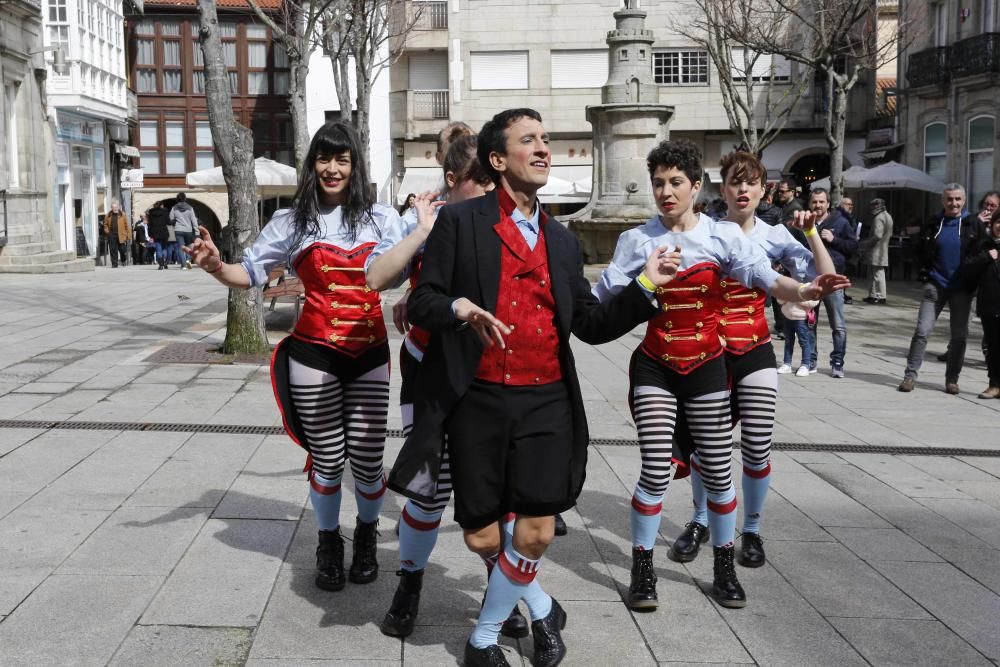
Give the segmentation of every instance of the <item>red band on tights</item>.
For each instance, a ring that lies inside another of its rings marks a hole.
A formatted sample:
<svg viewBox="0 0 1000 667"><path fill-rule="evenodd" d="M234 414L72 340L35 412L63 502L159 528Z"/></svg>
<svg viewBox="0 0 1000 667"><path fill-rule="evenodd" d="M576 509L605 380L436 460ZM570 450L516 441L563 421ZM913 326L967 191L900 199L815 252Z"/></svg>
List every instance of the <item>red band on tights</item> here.
<svg viewBox="0 0 1000 667"><path fill-rule="evenodd" d="M376 491L371 493L367 493L356 488L357 493L367 500L375 500L383 496L386 491L387 487L386 482L384 478L382 478L381 483L381 487Z"/></svg>
<svg viewBox="0 0 1000 667"><path fill-rule="evenodd" d="M655 505L649 505L642 503L633 496L632 501L632 507L639 513L648 516L659 514L662 509L662 502L658 503Z"/></svg>
<svg viewBox="0 0 1000 667"><path fill-rule="evenodd" d="M737 501L735 497L730 501L723 504L717 504L710 500L707 501L707 507L709 511L718 514L727 514L733 512L737 507Z"/></svg>
<svg viewBox="0 0 1000 667"><path fill-rule="evenodd" d="M517 564L511 563L504 552L499 558L498 563L503 573L510 579L520 584L530 584L534 579L537 573L538 563L521 559Z"/></svg>
<svg viewBox="0 0 1000 667"><path fill-rule="evenodd" d="M339 483L334 486L325 486L320 483L313 476L310 481L310 484L313 490L322 495L333 495L341 491L341 486Z"/></svg>
<svg viewBox="0 0 1000 667"><path fill-rule="evenodd" d="M771 470L771 466L770 461L763 469L757 470L749 468L744 465L743 472L748 476L756 479L760 479L766 477L770 474Z"/></svg>
<svg viewBox="0 0 1000 667"><path fill-rule="evenodd" d="M405 505L402 514L402 519L407 525L418 531L430 531L435 529L441 524L441 518L439 518L435 521L431 522L426 522L413 518L407 511Z"/></svg>

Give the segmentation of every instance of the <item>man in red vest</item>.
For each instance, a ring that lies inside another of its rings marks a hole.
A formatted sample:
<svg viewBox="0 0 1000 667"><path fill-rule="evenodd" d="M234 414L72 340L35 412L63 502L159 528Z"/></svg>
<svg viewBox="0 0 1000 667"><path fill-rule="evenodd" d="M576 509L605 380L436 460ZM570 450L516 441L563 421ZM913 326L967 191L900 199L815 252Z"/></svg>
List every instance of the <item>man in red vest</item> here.
<svg viewBox="0 0 1000 667"><path fill-rule="evenodd" d="M535 665L557 665L567 653L560 634L567 614L535 581L541 557L554 537L554 515L574 507L585 477L588 436L586 418L569 341L570 332L592 345L613 340L657 314L650 295L675 275L680 255L663 247L654 253L638 280L603 305L598 302L584 276L581 251L576 237L542 211L535 193L547 183L552 153L539 114L531 109L512 109L499 113L481 129L477 156L498 187L483 197L443 207L426 244L420 280L409 301L410 322L433 333L416 381L413 429L390 475L389 486L417 501L433 497L441 443L447 435L455 497L455 518L464 530L466 545L485 559L495 559L479 621L465 649L465 665L508 665L496 640L501 624L521 598L531 612ZM501 522L509 512L517 517L501 554Z"/></svg>

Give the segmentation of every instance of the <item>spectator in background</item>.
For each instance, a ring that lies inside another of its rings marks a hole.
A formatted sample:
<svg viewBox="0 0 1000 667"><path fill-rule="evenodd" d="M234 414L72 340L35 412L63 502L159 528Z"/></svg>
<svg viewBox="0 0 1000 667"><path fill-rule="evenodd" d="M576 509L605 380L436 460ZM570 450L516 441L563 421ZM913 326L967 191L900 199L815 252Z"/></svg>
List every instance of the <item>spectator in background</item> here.
<svg viewBox="0 0 1000 667"><path fill-rule="evenodd" d="M920 278L925 283L916 326L910 345L903 379L897 390L901 392L913 392L926 347L927 341L942 310L948 305L950 313L950 339L947 355L945 391L950 394L959 394L958 380L964 361L972 296L969 286L953 280L960 266L979 250L983 234L983 226L978 216L965 210L966 191L960 183L948 183L942 194L942 211L925 222L920 233L917 255L921 265Z"/></svg>
<svg viewBox="0 0 1000 667"><path fill-rule="evenodd" d="M413 208L416 200L416 193L411 193L407 195L404 205L400 206L398 211L401 216L404 215Z"/></svg>
<svg viewBox="0 0 1000 667"><path fill-rule="evenodd" d="M1000 192L994 191L988 191L981 199L979 203L979 207L978 217L985 227L991 225L991 219L993 215L1000 207ZM988 232L991 230L987 229L984 231Z"/></svg>
<svg viewBox="0 0 1000 667"><path fill-rule="evenodd" d="M155 255L159 270L164 270L168 267L169 240L171 236L169 225L169 215L163 202L158 202L148 210L146 215L149 234L155 243Z"/></svg>
<svg viewBox="0 0 1000 667"><path fill-rule="evenodd" d="M146 263L146 243L149 238L148 233L148 229L143 217L141 215L135 222L132 228L132 236L133 240L132 251L132 257L134 265L141 265Z"/></svg>
<svg viewBox="0 0 1000 667"><path fill-rule="evenodd" d="M128 264L129 247L132 237L132 230L127 216L120 209L120 202L116 199L111 199L111 211L105 215L103 228L108 241L112 264L112 268L117 268L120 262L124 265Z"/></svg>
<svg viewBox="0 0 1000 667"><path fill-rule="evenodd" d="M810 193L809 208L819 218L815 225L833 261L838 274L843 274L849 258L857 253L858 243L848 221L836 210L831 210L828 190L815 187ZM843 378L847 343L846 322L844 316L844 290L838 290L822 299L832 333L833 349L830 356L831 370L831 378ZM810 373L817 369L818 350L818 338L814 327Z"/></svg>
<svg viewBox="0 0 1000 667"><path fill-rule="evenodd" d="M775 190L776 205L781 207L781 222L786 225L793 220L795 211L803 210L803 206L796 196L796 184L793 178L787 177L779 181Z"/></svg>
<svg viewBox="0 0 1000 667"><path fill-rule="evenodd" d="M190 259L181 248L192 244L199 225L196 214L192 206L186 202L186 196L184 192L177 194L176 201L169 214L169 220L173 226L175 237L174 251L177 255L178 261L182 265L182 269L191 269Z"/></svg>
<svg viewBox="0 0 1000 667"><path fill-rule="evenodd" d="M889 244L893 230L893 219L885 209L885 201L879 198L871 200L872 221L870 225L871 232L866 241L867 260L873 271L871 284L868 296L863 299L866 303L876 305L886 305L886 273L889 263Z"/></svg>
<svg viewBox="0 0 1000 667"><path fill-rule="evenodd" d="M983 346L985 350L989 382L987 388L977 396L981 399L1000 398L1000 206L996 206L992 215L987 232L978 252L967 259L962 268L963 276L967 286L974 286L977 291L976 311L981 321L983 330Z"/></svg>
<svg viewBox="0 0 1000 667"><path fill-rule="evenodd" d="M854 203L851 197L843 196L837 209L848 223L856 241L860 238L862 224L859 218L854 215ZM860 257L859 253L855 253L852 257L848 258L846 270L848 276L855 277L859 276ZM853 304L853 299L849 294L845 292L844 297L845 304Z"/></svg>
<svg viewBox="0 0 1000 667"><path fill-rule="evenodd" d="M783 222L783 213L781 209L771 203L770 198L765 196L761 198L760 202L757 207L755 213L756 216L770 226L775 226Z"/></svg>

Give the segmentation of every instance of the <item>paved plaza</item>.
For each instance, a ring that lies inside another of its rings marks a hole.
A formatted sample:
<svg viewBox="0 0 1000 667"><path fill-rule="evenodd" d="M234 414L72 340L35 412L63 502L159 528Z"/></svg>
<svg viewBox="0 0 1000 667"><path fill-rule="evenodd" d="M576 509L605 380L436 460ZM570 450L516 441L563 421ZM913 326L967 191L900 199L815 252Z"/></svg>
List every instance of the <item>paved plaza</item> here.
<svg viewBox="0 0 1000 667"><path fill-rule="evenodd" d="M164 350L222 340L226 293L201 272L130 267L83 274L0 277L0 665L250 665L255 666L456 665L478 610L486 576L481 562L466 551L448 510L426 577L418 628L406 641L384 637L377 627L396 587L397 543L394 531L403 500L387 495L379 538L380 579L330 594L312 585L316 531L303 474L304 453L283 435L267 435L279 422L265 364L159 363L149 357ZM546 554L540 581L568 611L566 665L747 664L776 665L1000 665L1000 400L977 400L987 381L975 321L959 397L943 394L946 315L934 333L915 393L896 392L916 314L915 284L890 284L888 308L860 305L863 289L851 289L857 304L846 308L849 338L845 380L831 379L825 362L831 346L825 315L820 322L820 373L807 377L781 376L773 480L762 529L769 563L759 570L737 570L750 600L745 610L720 609L704 592L711 581L710 552L684 566L667 560L667 546L689 517L690 485L683 479L668 490L656 560L661 606L655 613L631 613L623 603L630 560L628 507L640 460L626 403L628 361L642 330L600 347L574 343L594 444L580 506L565 516L570 529ZM291 304L282 304L267 318L275 341L291 326ZM511 664L531 664L531 639L506 643ZM347 491L342 516L350 533L354 496ZM390 463L402 442L391 437L386 454ZM399 415L392 409L389 428L399 429Z"/></svg>

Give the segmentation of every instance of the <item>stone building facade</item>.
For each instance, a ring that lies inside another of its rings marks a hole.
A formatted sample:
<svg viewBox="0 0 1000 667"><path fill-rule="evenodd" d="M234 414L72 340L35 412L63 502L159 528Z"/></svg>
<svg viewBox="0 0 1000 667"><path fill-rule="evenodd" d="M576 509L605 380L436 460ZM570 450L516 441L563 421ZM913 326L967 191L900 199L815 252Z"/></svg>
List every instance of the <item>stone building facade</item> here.
<svg viewBox="0 0 1000 667"><path fill-rule="evenodd" d="M899 124L906 164L925 171L943 181L960 182L968 189L970 211L974 210L985 191L1000 189L1000 124L997 111L1000 98L1000 1L990 0L925 2L921 0L900 0L900 15L910 17L904 27L907 31L900 54ZM937 208L940 203L930 196L926 208Z"/></svg>

